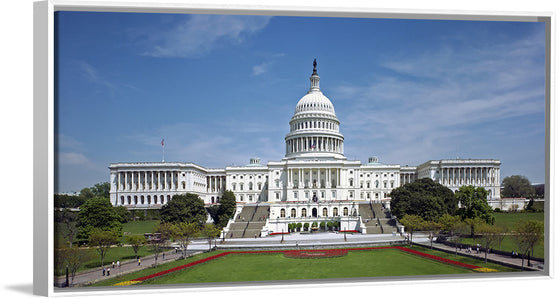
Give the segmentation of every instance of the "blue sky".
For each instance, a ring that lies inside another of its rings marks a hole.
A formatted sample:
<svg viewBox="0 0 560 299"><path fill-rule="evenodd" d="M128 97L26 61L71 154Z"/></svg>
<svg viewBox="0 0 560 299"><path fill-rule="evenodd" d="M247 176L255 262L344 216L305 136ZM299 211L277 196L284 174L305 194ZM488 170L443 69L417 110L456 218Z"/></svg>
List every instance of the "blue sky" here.
<svg viewBox="0 0 560 299"><path fill-rule="evenodd" d="M284 139L297 102L308 91L313 59L317 59L322 91L333 102L345 140L345 154L349 159L366 161L369 156L378 156L382 163L417 165L430 160L454 158L488 158L502 160L501 176L525 175L534 183L545 182L545 28L543 23L464 21L200 15L121 13L57 12L57 44L56 145L57 160L55 192L73 192L109 179L108 164L115 162L156 162L162 159L161 139L165 138L165 160L196 163L211 168L248 164L250 157L260 157L263 162L281 160L285 153Z"/></svg>

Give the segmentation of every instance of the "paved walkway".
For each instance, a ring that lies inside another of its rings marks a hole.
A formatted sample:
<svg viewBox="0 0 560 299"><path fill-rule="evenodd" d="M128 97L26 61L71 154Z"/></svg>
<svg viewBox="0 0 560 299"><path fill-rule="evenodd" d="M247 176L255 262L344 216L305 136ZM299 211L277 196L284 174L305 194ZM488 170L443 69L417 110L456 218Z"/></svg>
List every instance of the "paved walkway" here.
<svg viewBox="0 0 560 299"><path fill-rule="evenodd" d="M142 269L153 267L155 260L154 255L140 257L140 266L135 259L123 261L120 261L120 268L115 265L114 269L111 265L111 260L104 267L110 271L110 275L103 275L103 267L96 268L78 272L74 278L72 286L77 286L94 283L100 281L112 278L116 276L122 275L138 271ZM175 250L165 251L165 259L162 259L162 253L159 254L158 259L158 264L167 263L175 260L181 256L181 252L175 253ZM66 279L64 275L62 276L55 277L55 286L64 288ZM71 277L69 277L70 284L72 282ZM192 255L193 251L188 250ZM206 242L206 250L208 246Z"/></svg>
<svg viewBox="0 0 560 299"><path fill-rule="evenodd" d="M544 271L545 264L542 262L531 260L531 267L527 266L527 260L506 255L496 254L489 252L487 258L489 262L494 262L501 263L515 267L519 267L523 266L525 269L529 268L532 270L540 271ZM484 252L477 253L475 247L472 247L471 253L467 253L465 249L456 251L461 255L470 256L475 258L484 260L485 256ZM446 251L455 252L455 246L449 246L439 243L434 243L432 244L434 248L442 249ZM427 240L418 243L429 246L430 242ZM416 240L413 241L416 242Z"/></svg>
<svg viewBox="0 0 560 299"><path fill-rule="evenodd" d="M211 245L217 249L228 250L240 249L247 250L262 250L278 248L287 249L326 247L374 246L385 245L396 245L404 241L403 237L398 234L367 235L329 232L303 234L295 233L283 235L277 235L260 238L228 239L224 241L217 239ZM110 276L102 276L102 267L80 272L75 276L73 285L80 285L89 284L151 267L155 262L153 254L142 258L140 266L136 260L121 261L121 267L110 268ZM521 266L521 259L490 253L488 253L488 261L497 261L508 265ZM207 240L195 240L188 247L188 254L195 254L210 250ZM171 250L166 252L164 261L161 253L158 258L158 264L172 262L182 255ZM430 242L426 236L414 235L413 242L430 246ZM433 242L433 247L448 251L455 252L455 247ZM530 269L543 271L545 265L541 262L532 261ZM55 285L61 287L65 285L65 276L55 277ZM464 250L458 253L479 258L484 259L484 252L467 254ZM525 268L527 262L524 260ZM108 267L111 267L110 261Z"/></svg>

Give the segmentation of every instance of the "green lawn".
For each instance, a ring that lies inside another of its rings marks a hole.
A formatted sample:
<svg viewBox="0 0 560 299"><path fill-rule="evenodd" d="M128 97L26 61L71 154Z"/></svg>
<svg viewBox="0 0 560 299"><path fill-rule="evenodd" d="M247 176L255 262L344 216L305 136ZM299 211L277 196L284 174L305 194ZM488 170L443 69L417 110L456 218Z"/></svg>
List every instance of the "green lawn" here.
<svg viewBox="0 0 560 299"><path fill-rule="evenodd" d="M475 273L471 270L403 252L397 249L380 249L378 250L356 251L349 251L347 255L342 257L319 259L301 259L287 258L282 254L232 254L189 268L146 281L142 284L172 284L247 281L319 279L419 275L426 275ZM204 254L182 261L163 265L155 269L150 269L95 284L95 286L109 286L121 281L133 279L161 271L207 257L210 254ZM492 264L487 264L477 260L422 248L414 247L414 249L465 263L491 268L500 271L515 271L512 269ZM221 253L214 251L211 255Z"/></svg>
<svg viewBox="0 0 560 299"><path fill-rule="evenodd" d="M152 233L155 225L160 222L158 221L160 220L148 220L144 221L136 221L128 222L123 224L123 233L129 233L132 235L142 235L145 233Z"/></svg>

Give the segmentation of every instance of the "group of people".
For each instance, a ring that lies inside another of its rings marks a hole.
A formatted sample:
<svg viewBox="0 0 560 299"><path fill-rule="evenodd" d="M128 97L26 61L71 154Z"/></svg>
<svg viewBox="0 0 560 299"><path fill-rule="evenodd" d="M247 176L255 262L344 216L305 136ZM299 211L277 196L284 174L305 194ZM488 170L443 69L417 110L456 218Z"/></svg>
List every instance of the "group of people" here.
<svg viewBox="0 0 560 299"><path fill-rule="evenodd" d="M117 261L115 264L114 260L111 265L111 267L103 267L102 271L102 275L105 276L110 276L110 272L111 268L116 268L114 267L120 268L120 261Z"/></svg>

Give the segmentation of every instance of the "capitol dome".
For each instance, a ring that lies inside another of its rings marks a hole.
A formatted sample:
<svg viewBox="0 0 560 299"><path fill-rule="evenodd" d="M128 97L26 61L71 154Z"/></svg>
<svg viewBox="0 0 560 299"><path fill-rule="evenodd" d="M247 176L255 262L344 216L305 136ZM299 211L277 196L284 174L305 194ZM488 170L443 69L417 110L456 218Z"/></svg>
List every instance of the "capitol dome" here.
<svg viewBox="0 0 560 299"><path fill-rule="evenodd" d="M319 78L316 67L316 61L314 61L313 67L313 72L310 78L310 90L298 102L293 116L290 121L290 131L285 138L286 144L286 159L296 158L313 159L322 158L346 159L343 154L343 143L344 137L339 131L339 127L340 123L336 115L334 107L332 103L321 91L319 87Z"/></svg>

